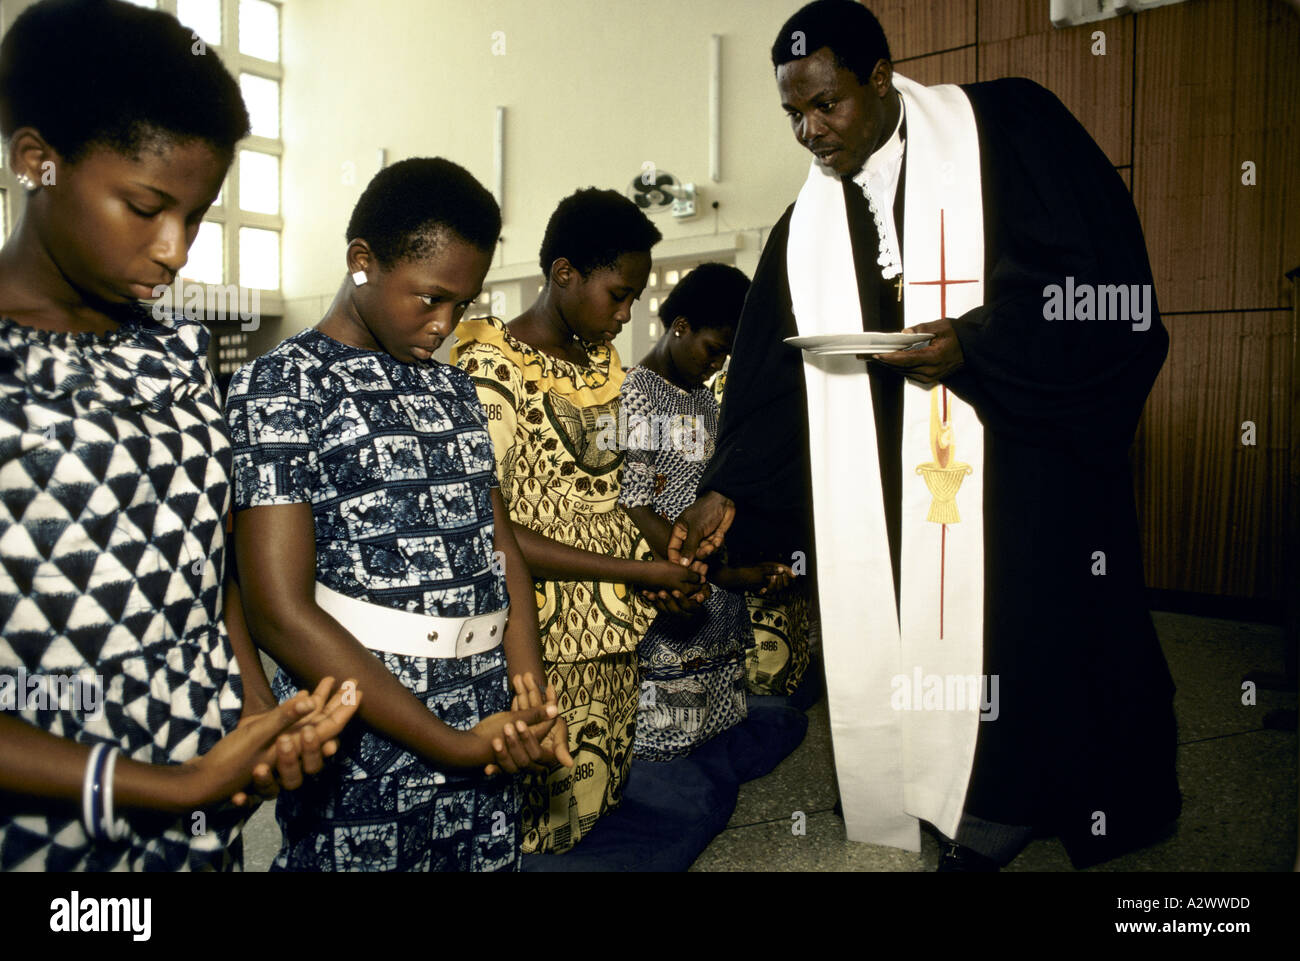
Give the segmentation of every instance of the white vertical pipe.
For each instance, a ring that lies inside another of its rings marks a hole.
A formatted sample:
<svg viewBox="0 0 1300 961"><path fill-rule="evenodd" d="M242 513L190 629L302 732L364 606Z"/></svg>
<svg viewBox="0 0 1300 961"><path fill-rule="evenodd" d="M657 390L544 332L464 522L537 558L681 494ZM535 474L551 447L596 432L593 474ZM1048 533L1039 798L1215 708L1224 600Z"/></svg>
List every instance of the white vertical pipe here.
<svg viewBox="0 0 1300 961"><path fill-rule="evenodd" d="M721 55L722 35L714 34L710 38L709 134L709 171L712 181L721 182L720 156L721 118L722 60Z"/></svg>
<svg viewBox="0 0 1300 961"><path fill-rule="evenodd" d="M494 140L494 196L504 215L505 159L505 122L506 108L502 106L496 106Z"/></svg>

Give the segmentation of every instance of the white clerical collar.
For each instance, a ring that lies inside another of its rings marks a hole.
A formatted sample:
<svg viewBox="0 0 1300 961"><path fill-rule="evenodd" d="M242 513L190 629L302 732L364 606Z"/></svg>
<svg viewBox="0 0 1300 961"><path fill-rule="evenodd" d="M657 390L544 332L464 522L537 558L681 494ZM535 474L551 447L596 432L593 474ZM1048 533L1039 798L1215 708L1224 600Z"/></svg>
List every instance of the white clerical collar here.
<svg viewBox="0 0 1300 961"><path fill-rule="evenodd" d="M903 164L905 142L901 134L904 117L904 103L900 95L898 121L890 139L884 145L869 156L861 169L852 179L862 190L868 202L878 233L878 261L884 279L890 280L902 273L902 266L893 211L896 192Z"/></svg>
<svg viewBox="0 0 1300 961"><path fill-rule="evenodd" d="M897 165L903 154L905 142L902 136L902 131L905 109L903 99L899 96L899 116L892 134L887 142L869 156L861 169L853 178L860 185L870 177L884 175L889 168Z"/></svg>

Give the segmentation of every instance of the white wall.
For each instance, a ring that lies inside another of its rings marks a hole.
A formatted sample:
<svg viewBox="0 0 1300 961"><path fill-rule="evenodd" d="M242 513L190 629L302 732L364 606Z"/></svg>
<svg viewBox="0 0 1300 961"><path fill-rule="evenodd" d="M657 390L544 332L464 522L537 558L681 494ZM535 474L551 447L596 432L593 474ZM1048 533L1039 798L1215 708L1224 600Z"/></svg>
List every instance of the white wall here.
<svg viewBox="0 0 1300 961"><path fill-rule="evenodd" d="M767 50L781 24L801 4L796 0L483 0L286 0L283 25L284 287L288 310L280 337L316 322L344 275L345 226L355 200L378 168L377 151L385 147L389 163L409 156L442 155L462 164L492 189L494 108L507 106L504 240L490 282L506 278L511 312L526 304L545 222L559 199L582 186L624 189L646 161L700 186L700 214L690 221L655 218L666 239L655 251L660 258L718 248L731 250L738 266L753 272L760 235L793 199L807 171L808 156L795 142L779 105ZM709 37L723 35L722 181L711 183L708 168ZM505 55L493 55L494 31L504 31Z"/></svg>

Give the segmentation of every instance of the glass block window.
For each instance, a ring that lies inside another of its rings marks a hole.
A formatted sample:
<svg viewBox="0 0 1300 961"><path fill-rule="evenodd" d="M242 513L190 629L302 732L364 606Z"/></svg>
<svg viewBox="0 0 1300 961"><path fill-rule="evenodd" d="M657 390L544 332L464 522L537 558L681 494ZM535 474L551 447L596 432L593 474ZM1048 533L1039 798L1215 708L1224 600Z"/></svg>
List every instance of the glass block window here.
<svg viewBox="0 0 1300 961"><path fill-rule="evenodd" d="M219 333L215 338L214 350L217 374L232 374L250 360L248 334L244 332Z"/></svg>
<svg viewBox="0 0 1300 961"><path fill-rule="evenodd" d="M660 314L663 303L672 290L698 264L698 260L670 260L658 264L650 273L641 299L633 305L631 319L616 339L615 344L625 364L637 363L662 335L664 328ZM716 257L708 259L727 263L729 258Z"/></svg>

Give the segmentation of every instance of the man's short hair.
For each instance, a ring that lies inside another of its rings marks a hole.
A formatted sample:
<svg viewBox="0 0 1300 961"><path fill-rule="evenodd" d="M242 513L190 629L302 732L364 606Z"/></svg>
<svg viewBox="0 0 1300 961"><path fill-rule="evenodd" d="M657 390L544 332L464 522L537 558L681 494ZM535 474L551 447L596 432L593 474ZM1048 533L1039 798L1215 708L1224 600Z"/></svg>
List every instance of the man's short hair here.
<svg viewBox="0 0 1300 961"><path fill-rule="evenodd" d="M878 60L892 60L885 32L872 12L856 0L816 0L799 9L782 27L771 49L771 56L774 70L785 64L810 55L824 47L830 50L839 66L854 73L860 84L867 84Z"/></svg>

